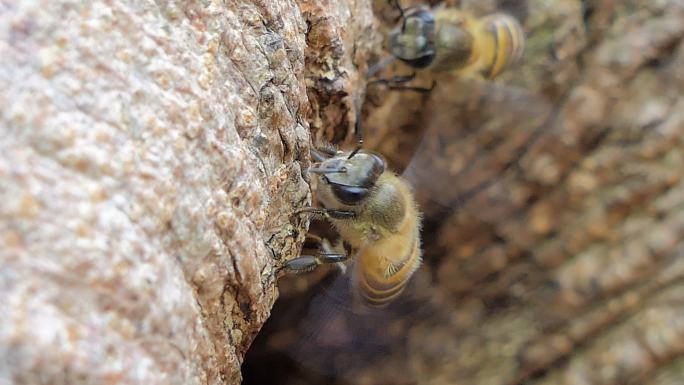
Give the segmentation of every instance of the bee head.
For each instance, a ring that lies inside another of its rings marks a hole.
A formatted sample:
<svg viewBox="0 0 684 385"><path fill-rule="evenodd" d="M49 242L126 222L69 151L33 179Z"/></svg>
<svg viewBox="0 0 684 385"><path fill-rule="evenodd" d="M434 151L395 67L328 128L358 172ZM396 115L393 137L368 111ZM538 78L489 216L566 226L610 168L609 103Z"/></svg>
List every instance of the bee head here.
<svg viewBox="0 0 684 385"><path fill-rule="evenodd" d="M385 171L385 162L379 155L363 151L358 151L350 157L348 153L339 153L335 156L322 162L318 168L308 170L311 172L321 174L320 179L323 183L322 189L324 190L322 196L331 196L337 201L345 205L351 206L360 204L369 194L372 190L381 174Z"/></svg>
<svg viewBox="0 0 684 385"><path fill-rule="evenodd" d="M413 68L424 68L430 65L434 59L436 54L434 42L435 24L434 16L428 7L419 6L407 9L404 14L402 24L391 32L389 38L389 42L391 54Z"/></svg>

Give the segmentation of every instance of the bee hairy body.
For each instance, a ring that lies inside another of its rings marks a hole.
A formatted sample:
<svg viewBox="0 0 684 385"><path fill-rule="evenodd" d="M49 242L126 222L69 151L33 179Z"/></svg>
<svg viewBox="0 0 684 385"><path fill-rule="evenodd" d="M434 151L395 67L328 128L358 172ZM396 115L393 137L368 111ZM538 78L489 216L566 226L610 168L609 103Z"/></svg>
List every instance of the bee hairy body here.
<svg viewBox="0 0 684 385"><path fill-rule="evenodd" d="M399 295L421 262L420 235L420 217L410 189L405 182L391 172L387 171L379 177L376 189L368 198L368 204L356 209L350 208L358 215L352 219L331 220L340 234L357 251L355 270L356 287L361 298L368 305L379 307L387 305Z"/></svg>
<svg viewBox="0 0 684 385"><path fill-rule="evenodd" d="M413 194L408 184L394 173L385 169L384 161L379 155L362 151L350 153L338 151L329 158L316 157L321 159L320 167L310 168L308 172L321 174L316 194L324 209L309 208L305 211L324 215L337 230L341 239L350 249L355 256L353 283L358 298L367 305L375 307L385 307L401 293L421 262L420 233L421 220ZM329 258L341 254L327 254L329 257L303 256L287 262L285 267L292 271L305 271L323 262L338 262Z"/></svg>
<svg viewBox="0 0 684 385"><path fill-rule="evenodd" d="M410 66L437 74L451 72L464 76L476 74L488 79L493 79L520 59L524 51L525 39L522 27L516 19L503 13L497 13L478 18L460 9L443 7L435 10L422 6L407 9L403 24L390 34L390 50L395 57Z"/></svg>

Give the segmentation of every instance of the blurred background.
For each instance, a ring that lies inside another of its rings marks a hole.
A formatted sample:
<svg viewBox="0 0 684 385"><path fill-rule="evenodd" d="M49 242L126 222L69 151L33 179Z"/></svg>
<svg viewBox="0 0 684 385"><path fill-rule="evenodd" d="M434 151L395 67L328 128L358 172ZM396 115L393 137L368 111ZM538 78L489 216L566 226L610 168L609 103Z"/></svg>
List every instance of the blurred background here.
<svg viewBox="0 0 684 385"><path fill-rule="evenodd" d="M521 62L492 81L452 76L433 78L420 72L411 85L436 86L428 93L391 91L381 86L368 86L362 112L366 148L378 151L412 184L424 216L423 242L424 264L401 299L385 310L358 314L350 309L344 279L336 279L338 271L322 268L308 275L283 277L279 282L280 295L271 316L248 352L243 367L244 384L461 384L486 385L545 384L682 384L684 376L684 102L684 3L680 0L623 1L591 0L465 1L444 2L482 16L499 10L513 15L523 24L528 42ZM396 25L397 10L380 0L372 6L381 35ZM382 72L383 76L411 73L410 68L397 64ZM338 143L344 134L322 132L318 136Z"/></svg>

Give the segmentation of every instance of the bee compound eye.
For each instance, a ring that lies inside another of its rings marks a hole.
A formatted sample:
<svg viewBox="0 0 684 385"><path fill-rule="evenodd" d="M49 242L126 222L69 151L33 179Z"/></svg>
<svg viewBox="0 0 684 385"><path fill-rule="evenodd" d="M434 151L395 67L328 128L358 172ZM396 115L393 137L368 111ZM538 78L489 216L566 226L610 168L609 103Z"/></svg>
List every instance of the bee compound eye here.
<svg viewBox="0 0 684 385"><path fill-rule="evenodd" d="M357 204L365 198L368 194L370 190L368 188L362 187L339 185L333 185L332 191L336 198L341 202L348 205L353 205Z"/></svg>
<svg viewBox="0 0 684 385"><path fill-rule="evenodd" d="M373 157L374 169L377 170L378 174L384 172L385 166L385 161L381 156L374 153L370 155Z"/></svg>

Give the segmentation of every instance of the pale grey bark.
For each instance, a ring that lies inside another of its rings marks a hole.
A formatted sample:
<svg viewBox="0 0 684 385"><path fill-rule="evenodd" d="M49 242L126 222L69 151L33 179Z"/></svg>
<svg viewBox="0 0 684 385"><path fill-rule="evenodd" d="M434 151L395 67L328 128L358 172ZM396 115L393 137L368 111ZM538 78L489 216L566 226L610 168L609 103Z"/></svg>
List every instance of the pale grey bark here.
<svg viewBox="0 0 684 385"><path fill-rule="evenodd" d="M239 383L241 358L266 318L277 295L274 272L283 260L296 256L309 221L291 216L294 209L310 203L310 189L303 169L309 166L309 121L330 125L330 110L337 108L340 122L348 106L336 106L357 81L349 47L372 20L367 3L357 5L367 16L351 22L349 10L335 6L299 5L292 1L116 1L96 2L32 0L0 2L0 179L0 383L89 383L200 384ZM307 94L317 80L304 72L305 64L316 61L316 54L306 50L314 30L317 47L330 49L319 58L338 99L323 103ZM321 21L307 25L304 15Z"/></svg>

